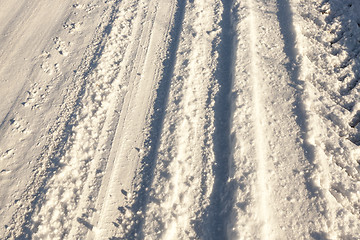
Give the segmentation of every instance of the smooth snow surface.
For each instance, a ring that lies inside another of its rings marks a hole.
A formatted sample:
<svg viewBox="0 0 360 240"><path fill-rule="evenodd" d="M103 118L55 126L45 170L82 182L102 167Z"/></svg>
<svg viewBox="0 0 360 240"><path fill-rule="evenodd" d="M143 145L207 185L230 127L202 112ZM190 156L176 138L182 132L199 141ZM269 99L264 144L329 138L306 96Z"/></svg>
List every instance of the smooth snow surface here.
<svg viewBox="0 0 360 240"><path fill-rule="evenodd" d="M287 239L360 239L360 0L151 0L106 0L50 1L0 0L0 239Z"/></svg>

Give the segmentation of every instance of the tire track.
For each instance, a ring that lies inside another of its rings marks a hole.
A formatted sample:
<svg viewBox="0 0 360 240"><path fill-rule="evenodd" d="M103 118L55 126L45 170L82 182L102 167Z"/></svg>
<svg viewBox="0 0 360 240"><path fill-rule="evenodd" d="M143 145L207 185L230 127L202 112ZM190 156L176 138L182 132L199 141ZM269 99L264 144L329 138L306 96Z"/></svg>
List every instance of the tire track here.
<svg viewBox="0 0 360 240"><path fill-rule="evenodd" d="M233 80L235 56L234 38L235 38L234 28L232 20L233 16L233 0L221 0L222 7L221 20L218 25L221 29L220 39L216 41L215 49L218 55L218 63L216 67L215 75L217 83L214 99L214 107L212 108L214 112L214 131L212 135L213 143L212 148L214 152L213 178L213 188L210 197L210 202L204 214L206 225L205 238L212 239L227 239L227 228L229 212L233 203L231 197L233 184L229 182L229 166L231 151L231 136L230 132L232 113L232 106L231 91Z"/></svg>
<svg viewBox="0 0 360 240"><path fill-rule="evenodd" d="M277 14L279 21L281 31L284 38L284 50L289 60L287 67L291 82L295 84L297 93L295 102L293 103L294 109L293 113L297 116L296 121L302 132L301 136L304 141L302 143L304 154L310 164L305 170L309 170L303 174L307 190L312 199L313 204L317 213L317 221L307 227L311 237L316 238L333 238L331 226L327 226L327 220L333 222L334 218L331 205L329 203L327 194L319 194L319 189L324 190L328 189L328 177L329 173L327 163L322 158L314 141L315 138L313 129L317 123L317 119L313 118L311 106L314 100L311 90L305 80L308 69L307 62L304 60L303 41L302 37L298 31L298 19L296 15L296 9L292 8L291 4L291 0L277 0L277 7L279 10ZM317 185L314 180L320 177L322 178L323 186ZM317 165L320 171L315 170Z"/></svg>
<svg viewBox="0 0 360 240"><path fill-rule="evenodd" d="M156 96L152 108L152 114L144 143L144 149L148 149L148 150L141 159L141 165L137 174L135 182L133 202L130 204L132 212L141 214L133 218L135 222L128 231L127 229L125 237L128 239L133 239L139 237L144 237L142 229L145 220L144 217L145 210L148 203L149 194L149 190L153 181L155 168L156 168L157 157L161 133L163 127L167 101L176 60L176 54L178 49L185 11L185 1L176 1L176 10L174 14L168 38L169 38L169 43L167 53L163 63L163 73L156 90Z"/></svg>
<svg viewBox="0 0 360 240"><path fill-rule="evenodd" d="M306 130L306 120L301 83L298 79L299 75L298 63L292 24L292 13L287 1L234 1L234 7L235 11L234 24L236 31L236 58L233 89L234 107L231 132L233 149L230 176L230 181L234 183L233 207L231 212L228 228L228 237L244 239L252 238L267 239L308 239L316 235L320 234L325 218L316 207L316 200L307 196L314 194L308 185L307 173L312 166L307 151L312 150L309 146L302 143L308 139L301 133Z"/></svg>
<svg viewBox="0 0 360 240"><path fill-rule="evenodd" d="M268 0L150 1L143 0L125 1L113 0L105 13L92 42L74 76L62 104L58 119L49 132L36 168L22 199L14 200L18 209L6 231L6 239L64 239L234 239L359 239L360 206L359 147L360 131L359 74L360 4L355 0L326 0L320 3L309 0ZM9 126L24 131L27 123L9 117ZM11 155L13 150L9 149L2 155Z"/></svg>
<svg viewBox="0 0 360 240"><path fill-rule="evenodd" d="M272 216L272 209L269 209L269 192L267 184L269 180L267 172L268 151L267 140L263 118L267 114L264 108L264 102L262 94L265 90L260 83L264 78L260 67L262 63L261 56L258 49L260 44L258 33L261 21L259 21L260 9L258 2L247 1L246 3L242 4L235 2L235 8L239 11L234 24L238 34L236 42L237 47L234 83L234 89L242 89L236 99L233 120L232 133L234 142L232 169L230 177L234 180L237 171L241 174L247 174L247 176L235 180L241 186L235 186L234 203L234 209L239 208L246 212L250 215L240 213L235 217L233 212L228 227L228 234L230 238L237 238L246 239L252 236L261 239L272 238L272 230L269 222L276 223ZM238 156L237 143L242 145L241 155ZM246 75L239 74L239 68L246 68ZM237 124L246 126L246 130L237 129ZM255 205L251 211L247 205L253 201ZM237 108L242 105L246 108L239 113ZM244 193L238 192L239 187ZM239 116L244 114L244 118Z"/></svg>
<svg viewBox="0 0 360 240"><path fill-rule="evenodd" d="M141 1L138 13L139 17L134 26L134 32L132 44L128 48L127 55L125 59L125 67L120 75L126 79L133 79L129 85L121 107L120 114L115 136L100 193L98 198L97 207L98 211L93 220L94 230L88 237L92 238L131 239L138 238L141 234L140 227L142 223L141 213L146 195L146 185L151 173L146 172L147 176L141 172L136 177L135 172L153 168L150 162L146 162L142 160L152 152L152 140L156 143L156 139L149 139L152 129L151 122L156 112L162 109L154 109L154 106L159 107L159 98L163 96L158 87L164 86L163 78L168 72L168 68L164 68L163 64L168 58L166 51L169 46L169 33L174 27L174 17L176 6L175 2L162 3Z"/></svg>
<svg viewBox="0 0 360 240"><path fill-rule="evenodd" d="M213 48L213 42L217 41L219 32L218 23L220 16L216 9L221 6L219 1L206 2L208 3L191 2L184 5L184 18L174 68L165 115L157 156L156 166L145 213L145 219L143 227L143 233L146 237L159 239L188 238L199 238L209 231L207 226L202 221L204 210L209 203L208 199L212 189L213 179L211 169L214 162L212 136L214 129L214 117L212 113L215 95L218 87L214 76L217 54Z"/></svg>
<svg viewBox="0 0 360 240"><path fill-rule="evenodd" d="M119 120L120 116L118 107L123 104L125 95L129 85L129 79L121 77L121 71L126 68L126 49L131 41L132 29L135 24L137 17L139 0L130 2L121 2L116 15L116 19L111 27L111 34L109 34L105 50L100 63L97 68L93 78L96 79L96 85L102 87L101 91L108 95L105 99L104 96L101 101L102 105L108 104L108 108L106 112L106 117L99 135L98 146L88 170L89 174L83 188L83 193L77 204L77 218L72 221L72 227L69 233L69 238L74 239L78 239L84 237L89 230L90 233L93 228L91 220L97 210L95 201L99 196L100 187L103 181L103 173L106 170L112 146L115 136L115 129ZM104 81L110 81L104 87L99 83L102 78L107 79ZM112 89L108 88L111 84Z"/></svg>
<svg viewBox="0 0 360 240"><path fill-rule="evenodd" d="M264 108L264 101L262 93L265 89L260 84L260 82L264 77L259 70L261 62L261 57L257 50L259 46L259 37L257 32L260 25L257 25L256 14L262 14L256 12L256 9L251 0L247 2L250 10L249 16L250 20L250 47L251 63L250 70L252 86L251 84L252 91L253 113L252 111L254 130L255 152L257 161L256 186L259 195L254 197L258 199L257 214L263 223L260 232L261 239L272 238L273 233L272 232L271 225L277 224L277 221L274 219L272 209L269 209L269 202L270 194L267 185L269 180L267 159L269 150L266 141L266 136L264 139L265 132L265 128L263 120L264 116L267 114ZM271 222L275 222L275 224L268 224Z"/></svg>

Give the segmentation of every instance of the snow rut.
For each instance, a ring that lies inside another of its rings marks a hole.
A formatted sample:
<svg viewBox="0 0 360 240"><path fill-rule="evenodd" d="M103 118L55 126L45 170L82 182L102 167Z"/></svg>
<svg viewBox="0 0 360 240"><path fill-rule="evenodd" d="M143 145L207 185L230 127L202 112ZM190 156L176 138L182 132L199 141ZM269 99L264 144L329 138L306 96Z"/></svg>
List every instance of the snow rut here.
<svg viewBox="0 0 360 240"><path fill-rule="evenodd" d="M125 61L126 66L122 71L121 76L127 79L133 79L130 83L122 105L119 110L120 114L113 145L97 204L98 212L94 219L95 227L93 233L89 233L90 238L124 238L129 239L139 237L139 226L141 222L141 214L144 198L143 193L147 187L147 183L151 177L152 161L150 157L156 147L156 138L153 134L152 121L160 115L161 122L161 109L153 107L161 107L157 98L164 99L161 90L166 91L166 76L170 70L164 66L169 59L167 55L167 48L169 50L170 30L178 25L173 22L176 9L176 1L166 3L141 1L138 11L138 18L134 26L134 32L131 44L128 49ZM165 89L161 88L165 83ZM150 159L146 161L141 159Z"/></svg>
<svg viewBox="0 0 360 240"><path fill-rule="evenodd" d="M214 74L216 67L216 53L212 42L216 42L220 31L218 24L220 17L219 6L221 2L211 1L206 3L196 2L186 4L184 17L175 63L160 141L158 150L154 175L148 198L148 203L144 210L145 218L142 229L144 236L156 239L195 238L201 236L205 226L201 226L204 210L209 204L209 197L212 191L213 177L210 169L214 163L213 143L212 136L214 132L214 116L213 112L214 102L217 86Z"/></svg>
<svg viewBox="0 0 360 240"><path fill-rule="evenodd" d="M319 235L322 231L326 217L321 214L317 207L322 200L310 197L315 193L310 186L309 172L313 166L311 160L312 150L306 142L308 137L301 132L307 131L307 114L302 83L299 79L298 55L292 22L292 12L288 1L234 1L235 14L234 23L237 35L236 42L236 58L233 89L234 107L232 121L233 150L230 171L230 181L234 183L233 200L234 204L228 227L229 238L249 239L254 237L262 239L307 239Z"/></svg>
<svg viewBox="0 0 360 240"><path fill-rule="evenodd" d="M359 150L360 140L359 66L360 44L360 4L355 0L346 0L344 4L337 0L327 0L319 3L309 0L268 0L148 1L144 0L128 1L106 1L109 6L97 31L92 45L86 53L63 102L58 120L52 128L39 160L38 168L33 175L24 200L17 200L19 207L10 226L6 226L8 238L59 239L336 239L359 238L360 206ZM56 51L63 52L61 41L55 38Z"/></svg>

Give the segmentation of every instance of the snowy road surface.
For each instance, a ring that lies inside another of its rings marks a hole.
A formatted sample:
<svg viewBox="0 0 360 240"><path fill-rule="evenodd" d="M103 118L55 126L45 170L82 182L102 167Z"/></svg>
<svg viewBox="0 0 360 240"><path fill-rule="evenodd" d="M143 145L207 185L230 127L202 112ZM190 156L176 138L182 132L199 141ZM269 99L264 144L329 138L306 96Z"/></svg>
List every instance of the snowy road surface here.
<svg viewBox="0 0 360 240"><path fill-rule="evenodd" d="M360 239L360 2L356 0L151 0L104 0L52 1L0 0L0 239L293 239Z"/></svg>

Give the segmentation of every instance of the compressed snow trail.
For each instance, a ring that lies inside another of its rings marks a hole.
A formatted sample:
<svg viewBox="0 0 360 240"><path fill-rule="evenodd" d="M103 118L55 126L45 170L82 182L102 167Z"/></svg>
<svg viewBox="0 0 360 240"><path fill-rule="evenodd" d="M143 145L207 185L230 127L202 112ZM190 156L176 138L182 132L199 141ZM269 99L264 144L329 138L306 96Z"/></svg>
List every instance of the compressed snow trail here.
<svg viewBox="0 0 360 240"><path fill-rule="evenodd" d="M213 149L214 119L214 98L218 90L218 86L215 76L218 55L214 43L218 41L221 30L218 23L221 19L221 1L214 0L205 2L197 1L186 3L182 24L178 49L176 55L176 60L171 81L163 126L158 149L154 175L146 205L144 209L144 222L142 226L142 235L152 239L195 239L204 236L204 232L208 231L206 224L203 220L205 216L205 209L209 206L214 178L211 171L215 160Z"/></svg>
<svg viewBox="0 0 360 240"><path fill-rule="evenodd" d="M261 238L271 237L271 226L269 226L268 222L277 223L273 216L273 209L269 208L269 186L267 186L269 180L267 166L268 145L266 147L266 137L264 137L265 125L264 119L267 113L264 108L264 100L261 92L267 87L259 84L264 75L259 70L261 60L257 49L258 41L257 30L260 25L255 10L257 5L248 0L249 13L250 43L249 47L251 59L250 73L251 75L249 81L251 81L252 105L253 110L252 113L254 131L255 153L255 157L257 160L257 167L256 179L258 186L256 199L257 198L259 220L262 221L262 227L260 233Z"/></svg>
<svg viewBox="0 0 360 240"><path fill-rule="evenodd" d="M303 85L298 79L298 68L297 53L292 27L292 13L287 1L277 1L238 1L234 3L239 10L234 23L237 35L236 44L236 58L233 88L234 94L234 106L232 124L232 132L234 144L230 174L231 181L238 185L234 194L234 208L229 221L228 231L230 238L247 239L251 238L270 239L308 239L321 235L324 228L326 218L318 207L317 203L318 199L310 197L314 193L310 186L309 172L312 168L311 157L312 149L307 147L307 136L301 133L306 130L307 116L304 107Z"/></svg>
<svg viewBox="0 0 360 240"><path fill-rule="evenodd" d="M3 0L5 7L0 10L0 84L0 239L11 239L324 239L359 239L360 217L360 80L360 2L356 0L206 0L153 0L79 0L74 3L68 0L58 3L49 11L50 3L40 0L33 4Z"/></svg>
<svg viewBox="0 0 360 240"><path fill-rule="evenodd" d="M129 84L120 109L119 120L109 159L96 206L97 212L93 220L94 230L88 234L89 238L99 239L118 238L125 238L138 223L136 216L141 213L131 211L128 206L132 204L131 194L135 191L133 181L141 160L149 150L144 146L146 138L149 134L151 117L157 109L153 109L155 98L156 89L163 75L163 63L166 59L166 53L170 38L170 34L173 24L175 11L177 7L175 0L166 3L158 1L149 2L141 1L138 8L136 21L133 26L132 40L128 47L124 61L124 67L120 73L121 78L132 80ZM132 237L136 237L138 233L134 233Z"/></svg>

